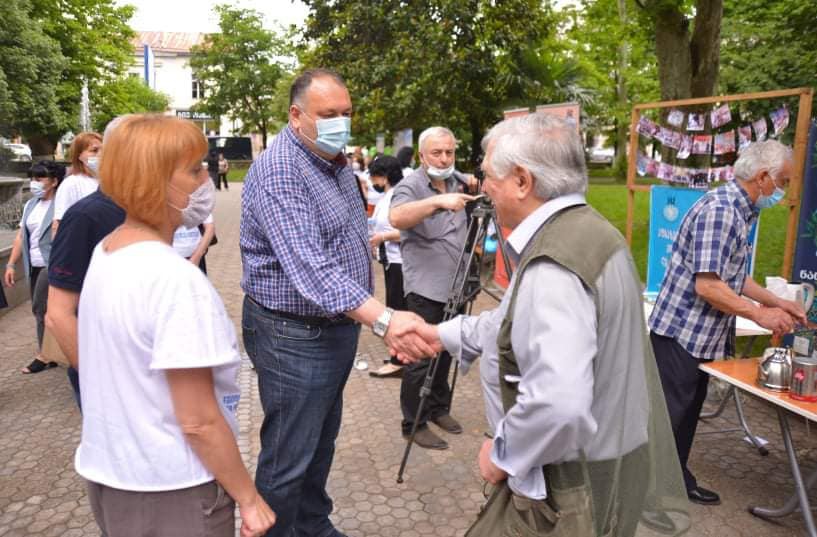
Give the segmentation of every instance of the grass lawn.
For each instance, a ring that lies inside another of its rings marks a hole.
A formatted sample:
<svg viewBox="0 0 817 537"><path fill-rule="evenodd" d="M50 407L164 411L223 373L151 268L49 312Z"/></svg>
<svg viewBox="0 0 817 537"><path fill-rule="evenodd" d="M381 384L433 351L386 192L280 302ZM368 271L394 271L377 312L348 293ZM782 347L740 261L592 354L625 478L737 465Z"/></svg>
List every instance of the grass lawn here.
<svg viewBox="0 0 817 537"><path fill-rule="evenodd" d="M761 211L759 241L757 247L757 258L755 262L754 279L762 285L765 285L765 276L781 275L787 220L787 209L781 206ZM608 219L624 234L626 224L627 190L625 185L590 184L587 197L589 203ZM649 193L637 192L634 217L632 252L642 280L646 282L647 249L649 225Z"/></svg>

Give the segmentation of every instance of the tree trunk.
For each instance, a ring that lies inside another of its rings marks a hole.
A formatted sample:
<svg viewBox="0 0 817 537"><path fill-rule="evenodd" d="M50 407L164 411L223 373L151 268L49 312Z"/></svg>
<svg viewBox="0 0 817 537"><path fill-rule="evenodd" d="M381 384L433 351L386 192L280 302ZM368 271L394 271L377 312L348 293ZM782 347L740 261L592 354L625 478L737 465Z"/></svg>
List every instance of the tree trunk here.
<svg viewBox="0 0 817 537"><path fill-rule="evenodd" d="M662 6L654 12L656 43L660 87L662 100L671 100L710 96L714 94L718 76L720 49L720 32L723 10L723 0L696 0L695 31L690 35L690 22L677 6Z"/></svg>
<svg viewBox="0 0 817 537"><path fill-rule="evenodd" d="M696 9L695 26L690 46L692 70L691 91L691 97L701 97L710 96L714 94L718 78L720 54L720 35L723 12L723 0L697 0Z"/></svg>
<svg viewBox="0 0 817 537"><path fill-rule="evenodd" d="M656 48L660 90L662 100L672 100L689 98L691 94L691 66L689 40L689 22L683 14L676 8L667 8L656 13L655 22Z"/></svg>

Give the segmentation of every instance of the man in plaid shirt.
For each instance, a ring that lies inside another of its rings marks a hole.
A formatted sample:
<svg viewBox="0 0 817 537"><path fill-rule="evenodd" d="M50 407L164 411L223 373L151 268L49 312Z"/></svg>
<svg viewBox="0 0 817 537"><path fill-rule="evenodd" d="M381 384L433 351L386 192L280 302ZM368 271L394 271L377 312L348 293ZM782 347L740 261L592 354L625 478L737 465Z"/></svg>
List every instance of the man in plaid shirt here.
<svg viewBox="0 0 817 537"><path fill-rule="evenodd" d="M242 287L245 293L241 330L246 351L256 368L264 417L256 479L257 488L278 517L267 537L299 535L341 537L328 518L334 506L325 489L341 421L343 390L354 360L361 323L372 327L395 354L415 359L440 351L408 332L424 321L414 314L391 310L372 297L373 285L366 216L361 206L357 182L342 152L350 133L352 102L341 76L325 69L303 71L294 81L290 93L289 123L249 170L242 193L240 243L243 266Z"/></svg>
<svg viewBox="0 0 817 537"><path fill-rule="evenodd" d="M698 485L687 464L700 412L707 392L708 376L697 369L700 361L709 361L730 354L729 335L737 315L750 319L778 335L791 331L796 322L806 322L802 305L781 299L756 283L746 272L749 251L748 234L761 209L776 205L783 197L792 172L791 150L777 141L753 143L743 151L735 164L735 181L707 193L686 214L673 245L672 254L656 304L648 324L675 438L689 499L696 503L714 505L720 502L719 495ZM758 306L741 295L757 301Z"/></svg>

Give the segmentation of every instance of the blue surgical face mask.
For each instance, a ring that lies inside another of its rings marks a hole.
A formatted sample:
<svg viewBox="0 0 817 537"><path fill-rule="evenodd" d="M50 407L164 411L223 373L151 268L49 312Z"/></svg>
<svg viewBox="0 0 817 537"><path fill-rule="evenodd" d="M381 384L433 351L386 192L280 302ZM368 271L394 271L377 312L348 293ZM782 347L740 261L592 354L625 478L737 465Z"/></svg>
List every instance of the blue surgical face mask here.
<svg viewBox="0 0 817 537"><path fill-rule="evenodd" d="M46 189L42 182L34 180L30 181L29 189L32 195L33 196L38 199L42 199L46 193Z"/></svg>
<svg viewBox="0 0 817 537"><path fill-rule="evenodd" d="M775 187L774 191L769 196L765 195L761 192L755 204L758 209L764 209L773 207L779 203L785 196L785 190L777 186L777 185L772 177L772 181Z"/></svg>
<svg viewBox="0 0 817 537"><path fill-rule="evenodd" d="M302 135L314 143L323 152L334 157L345 147L350 137L351 127L351 118L343 116L325 119L314 119L305 112L301 112L316 123L317 137L313 140L301 132Z"/></svg>

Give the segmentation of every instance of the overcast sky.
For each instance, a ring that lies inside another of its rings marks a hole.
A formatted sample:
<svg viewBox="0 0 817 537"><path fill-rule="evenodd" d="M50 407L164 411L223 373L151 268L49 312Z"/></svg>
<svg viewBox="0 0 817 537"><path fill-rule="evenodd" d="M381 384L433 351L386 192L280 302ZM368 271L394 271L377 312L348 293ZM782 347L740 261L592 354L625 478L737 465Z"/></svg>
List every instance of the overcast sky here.
<svg viewBox="0 0 817 537"><path fill-rule="evenodd" d="M254 9L260 12L264 18L266 27L275 28L277 23L286 27L292 24L301 25L307 14L307 7L300 0L115 0L118 5L130 4L138 8L130 23L135 30L142 31L214 32L218 30L218 21L213 12L213 7L220 4L227 4Z"/></svg>

